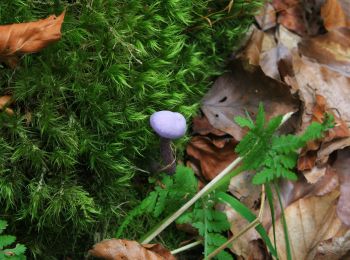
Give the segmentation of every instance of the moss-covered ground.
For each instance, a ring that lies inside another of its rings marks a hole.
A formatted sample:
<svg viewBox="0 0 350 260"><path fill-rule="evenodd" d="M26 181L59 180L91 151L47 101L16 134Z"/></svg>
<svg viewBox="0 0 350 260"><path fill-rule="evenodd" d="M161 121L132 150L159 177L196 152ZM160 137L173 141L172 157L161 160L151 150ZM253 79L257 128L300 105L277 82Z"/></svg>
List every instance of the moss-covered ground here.
<svg viewBox="0 0 350 260"><path fill-rule="evenodd" d="M39 53L23 56L16 70L0 65L0 95L9 94L14 96L14 117L0 111L0 217L9 221L8 232L15 234L20 242L27 245L29 249L28 255L40 259L62 259L65 255L80 259L92 244L103 238L112 237L118 225L129 209L135 206L151 186L147 184L152 162L158 159L158 139L149 127L149 117L154 111L167 109L182 112L188 120L196 113L200 99L216 75L222 73L225 60L251 23L252 14L261 1L257 0L193 0L23 0L5 0L0 3L0 24L5 24L30 21L43 18L66 10L62 39ZM124 236L135 240L152 225L152 221L146 216L138 224L130 228ZM175 144L180 157L185 139ZM176 236L169 234L167 243L175 243Z"/></svg>

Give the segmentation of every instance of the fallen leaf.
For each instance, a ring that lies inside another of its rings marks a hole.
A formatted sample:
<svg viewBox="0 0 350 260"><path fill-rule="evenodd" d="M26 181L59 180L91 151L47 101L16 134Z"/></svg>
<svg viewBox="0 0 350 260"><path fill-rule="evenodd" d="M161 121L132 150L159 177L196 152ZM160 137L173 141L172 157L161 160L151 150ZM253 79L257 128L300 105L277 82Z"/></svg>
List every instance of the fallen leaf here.
<svg viewBox="0 0 350 260"><path fill-rule="evenodd" d="M88 251L92 256L102 258L108 260L118 260L122 259L131 260L169 260L175 260L176 258L167 250L162 246L158 244L148 244L142 245L135 241L118 239L107 239L109 240L104 240L94 245L92 249Z"/></svg>
<svg viewBox="0 0 350 260"><path fill-rule="evenodd" d="M232 138L228 139L226 138L217 140L216 142L208 137L202 136L196 136L191 139L186 149L188 156L189 156L199 161L202 176L208 181L212 180L212 179L238 156L234 153L234 148L236 144Z"/></svg>
<svg viewBox="0 0 350 260"><path fill-rule="evenodd" d="M247 110L255 118L260 101L262 102L266 111L267 119L277 115L282 115L289 112L298 110L299 102L291 95L287 86L276 81L268 77L258 68L251 72L244 70L238 62L231 66L231 72L220 76L215 82L213 86L205 96L202 101L202 111L207 117L211 125L233 136L236 140L240 140L244 133L240 127L233 120L235 116L245 116Z"/></svg>
<svg viewBox="0 0 350 260"><path fill-rule="evenodd" d="M285 27L299 34L300 35L304 35L307 33L307 29L303 17L304 13L303 12L303 7L299 0L272 0L272 4L276 11L278 15L277 16L277 23L281 24Z"/></svg>
<svg viewBox="0 0 350 260"><path fill-rule="evenodd" d="M324 196L314 196L300 199L288 206L285 210L285 217L286 219L291 247L292 259L304 260L309 259L315 259L315 255L317 254L317 246L323 241L332 238L344 229L344 227L336 214L336 208L335 204L339 196L339 191L336 190ZM279 239L276 240L279 257L281 260L286 259L286 250L283 227L280 218L276 223L276 235ZM269 235L270 238L273 242L273 235L272 228L270 228Z"/></svg>
<svg viewBox="0 0 350 260"><path fill-rule="evenodd" d="M226 135L226 133L215 128L210 124L206 116L204 115L200 116L197 116L192 119L192 126L193 134L197 134L204 135L212 134L218 136L222 136Z"/></svg>
<svg viewBox="0 0 350 260"><path fill-rule="evenodd" d="M342 222L348 226L350 226L350 199L349 201L350 193L350 167L349 169L350 163L350 149L345 149L337 152L337 159L333 166L336 170L339 176L341 185L340 186L340 196L339 201L337 207L337 213Z"/></svg>
<svg viewBox="0 0 350 260"><path fill-rule="evenodd" d="M350 27L350 5L348 0L327 0L324 4L321 9L321 17L322 17L324 21L324 25L328 31L330 31L337 28L344 27Z"/></svg>
<svg viewBox="0 0 350 260"><path fill-rule="evenodd" d="M0 26L0 59L11 66L15 66L17 62L16 58L18 54L33 53L41 50L51 43L58 41L61 37L61 28L65 14L64 12L58 16L52 15L47 18L33 22L4 25Z"/></svg>
<svg viewBox="0 0 350 260"><path fill-rule="evenodd" d="M345 76L350 77L350 28L339 28L329 32L325 34L314 37L308 38L303 39L299 44L300 52L304 55L330 69L340 73ZM349 5L349 11L350 9L350 3Z"/></svg>
<svg viewBox="0 0 350 260"><path fill-rule="evenodd" d="M7 106L12 103L12 97L8 95L4 95L6 96L0 96L0 111L5 107L5 112L10 115L13 115L14 113L15 112L11 109L7 107L5 106Z"/></svg>
<svg viewBox="0 0 350 260"><path fill-rule="evenodd" d="M261 30L265 31L270 29L276 26L276 12L272 5L270 3L266 3L265 5L261 10L255 17L256 20Z"/></svg>
<svg viewBox="0 0 350 260"><path fill-rule="evenodd" d="M347 254L350 249L350 231L347 231L343 236L339 236L331 238L320 243L317 248L317 253L315 257L315 259L320 260L327 260L331 259L333 260L344 259L346 258L342 258Z"/></svg>

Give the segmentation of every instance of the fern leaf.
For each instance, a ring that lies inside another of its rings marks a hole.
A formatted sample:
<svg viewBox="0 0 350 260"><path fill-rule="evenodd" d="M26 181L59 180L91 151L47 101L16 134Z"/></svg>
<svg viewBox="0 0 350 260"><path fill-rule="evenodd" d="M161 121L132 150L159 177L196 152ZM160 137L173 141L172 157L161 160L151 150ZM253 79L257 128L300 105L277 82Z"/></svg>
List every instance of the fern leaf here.
<svg viewBox="0 0 350 260"><path fill-rule="evenodd" d="M7 221L3 220L0 220L0 235L3 231L4 230L5 230L7 226Z"/></svg>
<svg viewBox="0 0 350 260"><path fill-rule="evenodd" d="M16 238L15 236L9 235L1 235L0 238L0 249L4 248L5 247L10 245L15 242Z"/></svg>
<svg viewBox="0 0 350 260"><path fill-rule="evenodd" d="M252 129L254 127L254 123L250 118L246 118L239 116L238 116L234 118L235 122L241 127L243 128L245 127L249 127L247 128Z"/></svg>

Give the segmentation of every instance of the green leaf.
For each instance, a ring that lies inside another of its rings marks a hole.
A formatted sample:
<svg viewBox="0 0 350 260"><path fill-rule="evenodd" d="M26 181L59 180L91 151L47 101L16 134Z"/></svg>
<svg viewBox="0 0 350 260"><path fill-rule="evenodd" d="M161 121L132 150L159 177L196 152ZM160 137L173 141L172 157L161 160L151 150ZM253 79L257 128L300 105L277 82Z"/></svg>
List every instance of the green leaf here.
<svg viewBox="0 0 350 260"><path fill-rule="evenodd" d="M253 222L256 218L255 214L250 211L247 207L234 197L222 192L220 192L216 194L216 198L220 201L228 204L243 217L250 222ZM273 256L277 257L277 254L265 230L261 224L260 224L255 228L260 235L263 240L266 244L269 250Z"/></svg>
<svg viewBox="0 0 350 260"><path fill-rule="evenodd" d="M25 253L26 249L26 247L24 245L20 244L16 244L16 247L12 249L7 249L3 251L6 253L11 253L16 255L17 256L23 255Z"/></svg>
<svg viewBox="0 0 350 260"><path fill-rule="evenodd" d="M235 122L241 127L243 128L244 127L248 127L250 129L254 128L254 123L251 119L239 116L238 116L234 118Z"/></svg>
<svg viewBox="0 0 350 260"><path fill-rule="evenodd" d="M259 105L258 114L257 112L256 122L255 124L257 129L259 130L263 130L265 125L265 112L263 106L263 105L261 102Z"/></svg>
<svg viewBox="0 0 350 260"><path fill-rule="evenodd" d="M278 255L277 248L276 242L277 244L276 236L275 219L275 213L273 201L273 194L270 186L269 183L266 183L265 187L266 195L268 201L271 214L272 224L273 231L274 243L274 247L276 251L276 255Z"/></svg>
<svg viewBox="0 0 350 260"><path fill-rule="evenodd" d="M5 230L7 226L7 221L3 220L0 220L0 235L3 231L4 230Z"/></svg>
<svg viewBox="0 0 350 260"><path fill-rule="evenodd" d="M9 235L1 235L0 238L0 249L4 248L5 247L10 245L15 242L16 238L15 236Z"/></svg>

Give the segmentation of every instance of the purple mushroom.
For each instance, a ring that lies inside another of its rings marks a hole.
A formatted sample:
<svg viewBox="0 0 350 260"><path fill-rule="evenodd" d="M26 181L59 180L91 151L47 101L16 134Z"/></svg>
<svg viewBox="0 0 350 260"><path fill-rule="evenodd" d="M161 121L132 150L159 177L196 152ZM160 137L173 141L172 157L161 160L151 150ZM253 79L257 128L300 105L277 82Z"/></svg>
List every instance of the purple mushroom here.
<svg viewBox="0 0 350 260"><path fill-rule="evenodd" d="M175 173L176 168L176 164L173 152L171 148L171 140L180 138L185 135L186 129L186 121L183 115L179 113L170 111L161 111L153 113L150 119L150 124L153 129L160 137L160 150L163 162L165 165L163 169L167 174L171 175Z"/></svg>

